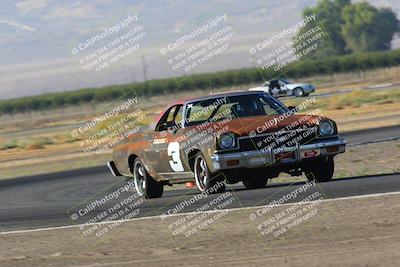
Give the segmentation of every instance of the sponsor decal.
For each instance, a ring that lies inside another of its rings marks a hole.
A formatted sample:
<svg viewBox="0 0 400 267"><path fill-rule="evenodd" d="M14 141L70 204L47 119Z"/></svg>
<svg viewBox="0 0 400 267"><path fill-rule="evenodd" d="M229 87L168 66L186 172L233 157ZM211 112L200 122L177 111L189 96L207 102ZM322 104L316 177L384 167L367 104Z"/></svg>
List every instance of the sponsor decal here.
<svg viewBox="0 0 400 267"><path fill-rule="evenodd" d="M313 150L309 150L305 151L302 152L302 158L309 158L316 157L320 155L320 150L314 149Z"/></svg>
<svg viewBox="0 0 400 267"><path fill-rule="evenodd" d="M153 144L162 144L166 142L166 139L164 138L160 138L162 139L155 139L153 140Z"/></svg>

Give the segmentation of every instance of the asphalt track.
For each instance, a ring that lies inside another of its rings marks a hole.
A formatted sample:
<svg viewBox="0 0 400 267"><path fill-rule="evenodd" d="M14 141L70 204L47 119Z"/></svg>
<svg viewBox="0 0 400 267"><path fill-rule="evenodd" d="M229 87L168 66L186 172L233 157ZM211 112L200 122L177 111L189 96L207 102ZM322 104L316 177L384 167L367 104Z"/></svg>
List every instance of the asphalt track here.
<svg viewBox="0 0 400 267"><path fill-rule="evenodd" d="M87 169L77 170L53 174L34 176L0 181L0 232L16 230L68 225L74 224L69 215L92 201L108 194L126 184L123 178L116 178L111 176L105 166ZM326 199L361 195L400 191L400 173L386 175L355 177L337 179L331 182L318 185L312 190L318 190ZM274 200L279 200L284 195L304 185L304 183L289 184L285 183L270 183L264 189L248 190L239 184L228 188L235 201L225 208L247 207L263 205L267 204ZM140 212L136 217L154 216L165 213L173 208L178 204L192 199L199 193L196 189L166 190L164 196L159 199L145 201L140 206ZM349 144L363 143L377 140L400 137L400 126L366 130L344 134ZM94 210L89 214L96 215L112 207L117 203L132 196L133 191L122 193L118 199L112 199ZM216 194L203 199L198 200L178 212L191 212L203 207L213 199L222 195ZM300 201L297 197L286 202L293 202ZM77 220L81 223L86 222Z"/></svg>

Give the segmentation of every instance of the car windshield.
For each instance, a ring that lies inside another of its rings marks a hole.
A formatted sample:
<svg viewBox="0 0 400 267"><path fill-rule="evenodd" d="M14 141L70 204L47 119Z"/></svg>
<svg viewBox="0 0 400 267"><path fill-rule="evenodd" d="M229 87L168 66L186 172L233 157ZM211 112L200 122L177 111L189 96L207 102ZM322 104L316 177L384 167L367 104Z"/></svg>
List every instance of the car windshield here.
<svg viewBox="0 0 400 267"><path fill-rule="evenodd" d="M239 118L253 116L260 116L282 114L288 111L287 107L279 101L264 93L260 93L256 94L239 95L224 97L219 97L193 102L187 104L185 115L185 125L189 126L203 123L209 121L217 121L226 118Z"/></svg>

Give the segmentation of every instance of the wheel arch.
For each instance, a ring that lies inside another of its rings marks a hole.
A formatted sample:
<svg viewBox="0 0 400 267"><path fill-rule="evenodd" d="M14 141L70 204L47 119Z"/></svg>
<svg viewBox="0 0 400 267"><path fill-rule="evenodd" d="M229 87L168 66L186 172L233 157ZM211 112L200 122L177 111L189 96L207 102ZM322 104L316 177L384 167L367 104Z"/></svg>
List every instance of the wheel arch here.
<svg viewBox="0 0 400 267"><path fill-rule="evenodd" d="M128 160L128 164L130 172L133 174L133 164L136 158L138 158L138 155L134 154L130 154L132 155L129 155Z"/></svg>
<svg viewBox="0 0 400 267"><path fill-rule="evenodd" d="M187 156L190 169L190 170L194 172L194 168L195 158L196 154L201 153L201 150L197 148L195 148L191 150L190 151Z"/></svg>

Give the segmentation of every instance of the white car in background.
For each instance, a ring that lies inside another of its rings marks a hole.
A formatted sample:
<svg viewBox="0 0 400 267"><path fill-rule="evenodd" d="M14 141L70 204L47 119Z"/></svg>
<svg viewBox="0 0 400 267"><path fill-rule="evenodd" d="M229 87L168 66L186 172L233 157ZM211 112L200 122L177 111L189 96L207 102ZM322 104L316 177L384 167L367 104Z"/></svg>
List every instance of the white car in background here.
<svg viewBox="0 0 400 267"><path fill-rule="evenodd" d="M271 80L266 82L260 87L252 88L248 90L254 91L261 90L266 92L275 97L290 96L301 97L306 96L315 91L315 86L311 84L303 83L290 83L289 81L282 79Z"/></svg>

